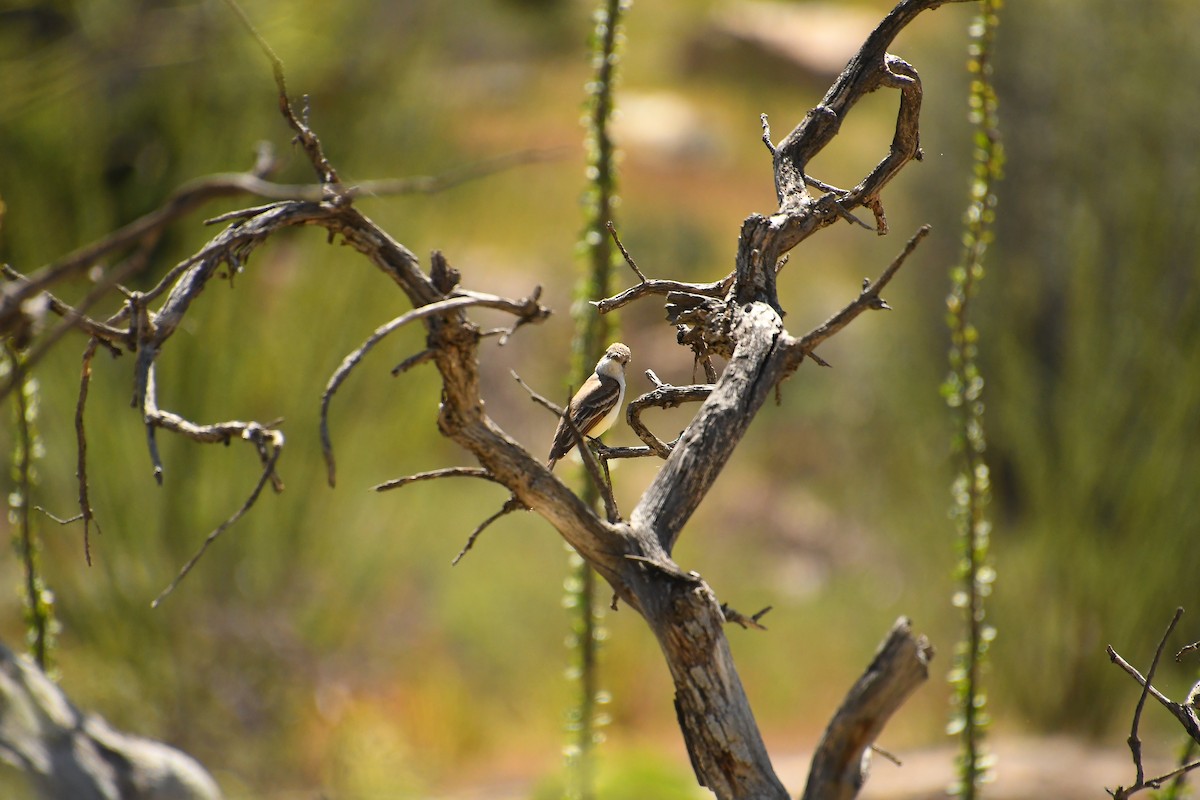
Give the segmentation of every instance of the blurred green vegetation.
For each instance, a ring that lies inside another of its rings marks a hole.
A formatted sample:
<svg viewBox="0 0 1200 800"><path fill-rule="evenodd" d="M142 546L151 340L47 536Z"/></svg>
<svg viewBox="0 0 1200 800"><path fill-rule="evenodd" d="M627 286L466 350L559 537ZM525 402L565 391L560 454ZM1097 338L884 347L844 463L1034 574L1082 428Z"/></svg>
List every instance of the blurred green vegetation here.
<svg viewBox="0 0 1200 800"><path fill-rule="evenodd" d="M411 330L377 348L333 399L330 422L339 464L338 488L326 487L316 432L320 390L343 356L406 306L390 283L315 231L295 231L258 250L232 285L212 284L159 361L160 404L198 421L285 417L284 494L263 496L158 611L148 605L210 531L245 501L259 467L248 447L209 448L160 436L166 485L155 487L139 418L130 409L132 359L98 355L87 415L92 498L102 528L86 568L79 528L42 521L43 561L63 626L56 660L70 696L123 728L176 743L208 765L231 797L419 797L513 779L555 786L566 700L562 546L550 527L530 516L504 518L454 570L448 564L470 530L505 499L494 485L440 482L376 496L367 487L397 475L466 461L435 429L438 384L426 366L393 380L386 371L421 345ZM1148 657L1173 608L1196 598L1200 365L1196 155L1200 11L1188 0L1029 0L1006 7L995 64L1009 162L979 315L994 484L995 626L989 705L999 729L1109 735L1136 697L1103 655L1109 642L1136 663ZM920 69L926 91L922 163L911 165L884 195L892 237L837 225L795 252L780 281L790 330L801 333L844 304L922 222L935 229L887 294L893 313L866 316L822 349L833 370L804 367L760 418L682 540L676 557L743 612L773 604L768 633L729 632L744 682L773 751L808 748L894 618L905 613L938 644L954 642L947 416L937 390L945 369L944 273L955 260L968 177L964 4L922 16L893 48ZM507 376L510 368L547 393L565 392L583 176L581 112L591 3L553 0L449 0L440 4L245 0L246 11L285 62L291 92L311 96L311 121L346 181L436 173L523 148L568 148L561 160L505 172L435 196L363 198L358 205L416 253L442 248L473 289L522 295L539 283L559 315L486 354L488 411L536 453L554 429ZM152 209L187 179L250 167L256 142L269 139L286 162L279 181L312 180L277 112L269 67L221 1L23 1L0 10L0 259L28 272ZM829 79L786 72L742 52L695 63L690 49L725 3L676 0L632 8L621 91L622 238L647 274L709 281L728 272L742 218L774 208L769 159L758 137L764 110L778 139L820 98ZM608 617L604 683L614 694L600 796L687 796L688 775L657 645L626 608ZM73 416L82 340L69 338L42 364L40 506L67 517L75 500ZM816 171L824 180L851 184L890 142L895 96L878 92L858 109ZM692 367L652 302L622 313L636 375L650 366L666 381L690 382ZM941 741L950 690L936 679L890 725L883 744L896 751ZM215 234L201 219L256 201L226 200L169 229L142 287ZM22 640L18 566L13 558L0 561L0 630L10 644ZM618 469L618 498L627 510L656 469L647 461ZM1167 693L1187 684L1188 668L1162 665ZM888 2L842 3L878 19ZM687 423L682 410L660 418L670 433ZM632 758L621 742L645 744L655 755ZM60 291L69 300L87 293L83 280ZM1180 640L1200 638L1185 616Z"/></svg>

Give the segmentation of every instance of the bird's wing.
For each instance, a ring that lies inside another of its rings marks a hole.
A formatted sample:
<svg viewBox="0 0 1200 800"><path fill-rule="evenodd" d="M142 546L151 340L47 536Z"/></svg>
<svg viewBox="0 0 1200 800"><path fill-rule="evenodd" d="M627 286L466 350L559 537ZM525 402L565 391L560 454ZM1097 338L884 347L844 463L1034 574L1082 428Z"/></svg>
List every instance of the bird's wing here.
<svg viewBox="0 0 1200 800"><path fill-rule="evenodd" d="M616 379L593 374L572 399L569 409L569 414L577 429L586 436L605 415L609 412L620 397L621 385ZM549 458L552 462L560 459L568 453L575 444L571 429L565 420L560 420L554 439Z"/></svg>

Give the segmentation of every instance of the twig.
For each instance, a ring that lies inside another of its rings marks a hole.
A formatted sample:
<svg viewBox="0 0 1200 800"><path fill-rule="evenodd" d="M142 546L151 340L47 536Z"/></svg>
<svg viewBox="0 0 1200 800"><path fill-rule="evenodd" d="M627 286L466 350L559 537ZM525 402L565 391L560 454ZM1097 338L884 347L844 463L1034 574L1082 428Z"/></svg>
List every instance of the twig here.
<svg viewBox="0 0 1200 800"><path fill-rule="evenodd" d="M81 520L83 515L77 515L67 518L61 518L39 505L34 505L33 510L37 511L57 524L65 526Z"/></svg>
<svg viewBox="0 0 1200 800"><path fill-rule="evenodd" d="M388 335L408 323L431 316L475 305L480 305L482 301L469 297L455 297L415 308L379 327L357 348L346 356L330 378L321 397L320 420L320 435L322 450L327 466L327 480L331 487L336 485L336 467L328 422L328 411L333 395L355 367L375 345Z"/></svg>
<svg viewBox="0 0 1200 800"><path fill-rule="evenodd" d="M227 443L236 437L251 442L256 448L263 463L273 463L278 456L277 450L283 446L283 435L272 426L256 422L230 421L205 425L192 422L175 413L161 410L157 404L155 370L152 362L147 374L145 395L143 401L143 414L157 480L162 483L162 464L157 451L155 431L162 428L202 443ZM272 469L268 474L276 491L282 491L282 484Z"/></svg>
<svg viewBox="0 0 1200 800"><path fill-rule="evenodd" d="M617 460L639 458L657 455L654 450L646 446L609 446L601 444L596 445L596 450L602 462L613 460Z"/></svg>
<svg viewBox="0 0 1200 800"><path fill-rule="evenodd" d="M683 386L672 386L661 382L651 371L647 370L647 375L656 384L656 388L631 401L626 412L627 422L639 438L658 456L665 459L670 455L674 443L668 444L657 437L640 418L645 408L656 407L664 409L674 408L686 402L703 402L711 393L714 386L710 384Z"/></svg>
<svg viewBox="0 0 1200 800"><path fill-rule="evenodd" d="M704 583L698 573L683 570L671 560L660 557L651 557L634 554L628 554L623 557L629 561L640 563L669 578L691 585Z"/></svg>
<svg viewBox="0 0 1200 800"><path fill-rule="evenodd" d="M1144 773L1141 752L1141 744L1138 732L1141 717L1152 682L1167 641L1185 610L1180 606L1176 611L1157 647L1145 679L1142 692L1136 705L1128 741L1135 764L1138 784L1143 783Z"/></svg>
<svg viewBox="0 0 1200 800"><path fill-rule="evenodd" d="M1112 662L1122 669L1147 690L1148 694L1178 717L1177 709L1180 705L1173 702L1147 681L1138 670L1116 652L1112 647L1108 646L1106 650Z"/></svg>
<svg viewBox="0 0 1200 800"><path fill-rule="evenodd" d="M262 35L258 32L236 0L224 0L258 44L271 63L278 92L279 108L285 119L296 133L295 141L299 143L311 162L321 183L330 187L340 187L341 182L336 172L324 154L320 141L306 123L297 117L288 98L283 63Z"/></svg>
<svg viewBox="0 0 1200 800"><path fill-rule="evenodd" d="M768 606L759 611L751 616L747 616L729 606L728 604L722 603L721 609L726 621L740 626L744 629L752 628L758 630L767 630L767 628L759 623L759 619L764 616L772 610L773 606Z"/></svg>
<svg viewBox="0 0 1200 800"><path fill-rule="evenodd" d="M817 188L827 193L837 196L841 196L847 194L846 190L841 189L833 185L815 178L805 173L804 180L807 185Z"/></svg>
<svg viewBox="0 0 1200 800"><path fill-rule="evenodd" d="M58 341L70 330L77 328L99 339L116 355L121 352L117 345L127 346L128 333L104 323L88 318L83 312L101 298L117 280L130 274L126 269L112 272L74 308L47 292L43 294L49 309L63 318L56 326L38 340L36 344L25 353L19 364L14 366L7 379L0 388L0 399L6 397L13 389L22 384L24 379ZM23 287L30 283L29 279L7 265L0 265L0 269L5 277Z"/></svg>
<svg viewBox="0 0 1200 800"><path fill-rule="evenodd" d="M544 313L530 314L519 314L511 325L506 329L501 332L497 345L502 347L506 345L509 339L521 326L533 322L538 322L545 318L549 314L549 310L544 310ZM536 285L527 302L537 305L541 295L542 286Z"/></svg>
<svg viewBox="0 0 1200 800"><path fill-rule="evenodd" d="M452 566L456 566L473 546L484 530L501 517L517 510L526 508L514 495L503 505L501 509L486 519L472 531L466 543L457 555L452 560Z"/></svg>
<svg viewBox="0 0 1200 800"><path fill-rule="evenodd" d="M405 359L390 371L394 378L420 364L427 363L432 360L435 354L433 350L427 348Z"/></svg>
<svg viewBox="0 0 1200 800"><path fill-rule="evenodd" d="M83 355L79 390L75 413L75 425L77 449L77 461L76 476L78 483L78 503L84 530L84 547L86 563L91 567L90 530L94 515L90 504L87 471L87 441L85 431L84 412L90 385L92 361L97 348L98 339L91 337Z"/></svg>
<svg viewBox="0 0 1200 800"><path fill-rule="evenodd" d="M265 485L275 477L275 466L283 448L283 436L277 432L271 432L270 453L259 479L251 494L239 509L208 535L199 549L183 567L178 574L150 605L156 609L176 588L189 573L219 536L236 522L254 505Z"/></svg>
<svg viewBox="0 0 1200 800"><path fill-rule="evenodd" d="M903 765L901 761L897 756L873 743L870 748L870 750L879 755L896 766L901 768Z"/></svg>
<svg viewBox="0 0 1200 800"><path fill-rule="evenodd" d="M691 283L671 280L651 279L643 279L640 283L625 290L615 296L592 302L601 314L608 313L643 297L651 295L666 295L673 292L681 292L715 298L724 296L732 283L733 276L731 275L719 281L708 283Z"/></svg>
<svg viewBox="0 0 1200 800"><path fill-rule="evenodd" d="M461 467L451 467L414 474L390 480L372 487L372 491L381 492L403 487L412 483L449 477L468 477L484 479L494 482L498 482L495 476L485 468Z"/></svg>
<svg viewBox="0 0 1200 800"><path fill-rule="evenodd" d="M564 407L557 405L543 396L526 383L515 370L509 370L512 376L521 387L525 389L530 396L531 400L545 408L558 417L563 417L565 413Z"/></svg>
<svg viewBox="0 0 1200 800"><path fill-rule="evenodd" d="M130 273L123 270L111 270L81 302L73 307L47 291L43 295L46 300L48 309L66 319L70 326L76 327L110 344L124 346L128 332L99 321L87 317L84 312L116 284L128 277ZM0 264L0 272L10 281L23 287L31 283L30 279L7 264Z"/></svg>
<svg viewBox="0 0 1200 800"><path fill-rule="evenodd" d="M851 224L856 225L870 231L878 232L878 228L871 226L857 217L843 206L839 200L831 195L826 195L830 198L829 206L837 214Z"/></svg>
<svg viewBox="0 0 1200 800"><path fill-rule="evenodd" d="M462 291L457 296L434 302L415 308L377 328L360 347L348 354L330 378L322 395L320 415L320 435L323 453L327 466L327 477L330 487L335 485L336 469L328 423L328 411L333 395L352 370L378 342L399 328L418 320L474 306L490 307L517 315L519 321L538 322L550 313L539 305L540 287L536 287L530 297L518 301L487 294ZM407 369L432 357L433 350L425 350L394 368L391 373L396 376Z"/></svg>
<svg viewBox="0 0 1200 800"><path fill-rule="evenodd" d="M241 193L259 183L274 167L274 160L261 152L253 172L211 176L186 183L174 192L159 208L140 217L112 233L74 251L60 260L40 269L13 291L5 291L0 308L0 329L6 326L9 315L18 310L26 299L69 276L86 270L106 255L139 242L155 241L168 224L210 200ZM118 270L111 271L80 306L81 310L90 306L94 295L113 284L129 278L148 264L148 258L130 260Z"/></svg>
<svg viewBox="0 0 1200 800"><path fill-rule="evenodd" d="M865 282L862 290L857 298L823 324L805 334L798 342L798 347L802 354L813 358L819 363L823 363L813 352L817 346L841 330L865 310L890 308L879 295L903 265L906 259L929 233L931 229L929 225L922 225L908 241L903 249L874 282Z"/></svg>
<svg viewBox="0 0 1200 800"><path fill-rule="evenodd" d="M1147 697L1153 697L1175 716L1189 736L1195 741L1200 742L1200 722L1197 718L1196 711L1190 705L1173 702L1152 685L1154 675L1169 638L1185 610L1178 607L1158 645L1145 678L1110 646L1106 648L1111 661L1132 676L1143 688L1134 712L1128 743L1135 766L1135 782L1129 787L1118 787L1113 790L1107 790L1112 797L1121 800L1147 788L1159 788L1165 781L1200 767L1200 762L1185 765L1158 777L1146 779L1142 758L1142 745L1139 735L1140 720Z"/></svg>
<svg viewBox="0 0 1200 800"><path fill-rule="evenodd" d="M761 113L760 118L762 133L761 139L770 153L774 156L777 151L771 139L771 131L767 113Z"/></svg>
<svg viewBox="0 0 1200 800"><path fill-rule="evenodd" d="M21 285L6 290L0 308L0 328L27 298L69 276L85 270L107 254L160 235L169 224L213 200L244 195L256 196L275 201L297 201L321 202L329 191L324 184L278 184L264 178L275 167L272 159L263 164L261 159L253 172L216 174L184 183L161 206L103 238L26 277L4 264L5 275ZM343 197L432 194L519 166L550 161L560 157L562 149L518 151L434 175L364 181L341 192ZM67 330L77 327L108 342L119 343L128 333L86 317L83 313L116 285L141 272L148 260L132 259L119 269L111 270L75 308L51 296L50 309L64 318L64 322L42 338L28 356L27 370L39 362L46 352ZM206 220L207 225L250 217L279 206L277 202L256 207L231 211ZM196 261L191 258L174 267L146 297L152 301ZM14 383L10 380L0 390L0 398L8 394Z"/></svg>
<svg viewBox="0 0 1200 800"><path fill-rule="evenodd" d="M632 257L628 252L621 241L617 233L613 221L607 221L606 226L615 244L624 258L626 262L638 277L642 283L646 283L647 279L641 271Z"/></svg>

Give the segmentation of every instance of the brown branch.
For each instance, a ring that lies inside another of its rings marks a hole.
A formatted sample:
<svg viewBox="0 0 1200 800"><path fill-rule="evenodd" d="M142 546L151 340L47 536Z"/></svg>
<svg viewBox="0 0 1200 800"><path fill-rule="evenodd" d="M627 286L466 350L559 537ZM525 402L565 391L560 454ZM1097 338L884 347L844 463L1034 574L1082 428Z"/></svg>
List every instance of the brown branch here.
<svg viewBox="0 0 1200 800"><path fill-rule="evenodd" d="M643 297L655 295L667 295L674 292L680 292L716 298L724 296L732 282L732 275L719 281L708 283L692 283L670 280L644 279L639 283L612 297L592 302L601 314L608 313Z"/></svg>
<svg viewBox="0 0 1200 800"><path fill-rule="evenodd" d="M25 378L50 350L68 331L78 328L100 342L115 355L119 355L122 347L129 346L128 332L89 318L83 313L105 295L117 281L133 273L131 269L113 270L91 291L77 307L72 307L47 292L43 293L48 309L64 318L49 333L39 338L36 344L27 351L23 358L0 387L0 400L23 382ZM20 288L29 284L29 279L7 265L0 265L0 272L18 287L16 294L20 294Z"/></svg>
<svg viewBox="0 0 1200 800"><path fill-rule="evenodd" d="M403 487L412 483L450 477L469 477L483 479L496 482L496 478L485 469L468 467L453 467L423 472L390 480L372 487L372 491L381 492Z"/></svg>
<svg viewBox="0 0 1200 800"><path fill-rule="evenodd" d="M614 242L628 265L637 276L642 283L646 283L647 279L625 247L616 231L614 223L611 220L606 223L606 228L609 232Z"/></svg>
<svg viewBox="0 0 1200 800"><path fill-rule="evenodd" d="M87 441L85 431L84 412L90 385L92 360L97 349L98 340L94 337L89 340L83 355L79 390L75 414L75 425L77 449L77 461L76 476L78 483L78 505L84 529L84 548L86 563L91 566L90 534L91 524L94 519L94 513L90 503L87 472Z"/></svg>
<svg viewBox="0 0 1200 800"><path fill-rule="evenodd" d="M198 550L182 568L178 574L151 604L151 608L157 608L178 586L186 577L220 535L235 523L254 505L268 481L277 481L275 466L283 447L283 436L276 431L262 431L268 438L266 442L268 456L264 464L262 473L253 490L241 507L208 535Z"/></svg>
<svg viewBox="0 0 1200 800"><path fill-rule="evenodd" d="M892 279L903 265L906 259L929 233L931 229L929 225L923 225L908 241L901 252L874 282L864 281L864 286L858 297L844 308L824 323L810 331L798 340L797 349L804 355L815 357L814 351L816 347L840 331L863 312L869 310L890 309L887 303L880 297L880 293Z"/></svg>
<svg viewBox="0 0 1200 800"><path fill-rule="evenodd" d="M759 623L760 619L772 610L773 606L768 606L750 616L746 616L723 602L720 608L727 622L736 624L745 629L767 630L766 627Z"/></svg>
<svg viewBox="0 0 1200 800"><path fill-rule="evenodd" d="M456 566L473 547L478 538L484 530L501 517L518 510L522 510L527 507L514 497L509 498L500 510L488 517L475 528L469 536L466 543L460 551L452 560L452 566Z"/></svg>
<svg viewBox="0 0 1200 800"><path fill-rule="evenodd" d="M675 408L686 402L702 402L712 393L713 385L672 386L663 384L652 378L658 385L653 389L630 402L626 412L627 423L653 453L664 459L670 455L673 446L664 442L655 435L641 419L641 415L647 408L654 407L664 409ZM654 374L647 370L648 376Z"/></svg>
<svg viewBox="0 0 1200 800"><path fill-rule="evenodd" d="M244 174L218 175L192 181L180 187L159 208L136 219L112 233L74 251L58 261L41 268L26 278L18 287L6 287L0 299L0 331L9 329L13 315L20 313L21 306L27 299L65 279L88 270L106 255L136 244L156 240L167 225L211 200L239 194L256 185L275 167L268 150L261 150L253 172ZM96 291L133 276L150 262L147 258L132 260L119 270L111 271L100 281ZM91 304L85 301L80 308L85 309Z"/></svg>
<svg viewBox="0 0 1200 800"><path fill-rule="evenodd" d="M657 455L653 449L645 446L609 446L601 444L595 446L595 451L603 463L612 460L618 460L648 457Z"/></svg>
<svg viewBox="0 0 1200 800"><path fill-rule="evenodd" d="M192 422L175 413L158 408L154 367L152 362L148 371L142 410L151 449L151 456L155 469L156 480L162 484L163 467L157 452L154 434L157 429L164 429L201 443L228 443L234 439L243 439L254 445L265 468L274 464L283 445L283 434L272 427L257 422L229 421L204 425ZM279 478L271 468L266 473L276 491L282 491L283 487Z"/></svg>
<svg viewBox="0 0 1200 800"><path fill-rule="evenodd" d="M323 454L327 465L327 481L332 488L336 482L336 467L328 424L328 411L333 395L355 367L375 345L388 335L411 322L473 306L497 308L516 314L519 319L544 319L548 311L537 305L536 298L540 291L540 286L531 299L515 301L490 295L471 293L438 301L411 310L376 329L361 346L347 355L327 383L321 399L320 418L320 436ZM394 375L402 370L393 370Z"/></svg>
<svg viewBox="0 0 1200 800"><path fill-rule="evenodd" d="M802 800L850 800L856 796L863 783L863 757L891 716L928 677L928 665L933 656L933 649L925 638L913 636L909 619L900 618L882 643L871 664L852 688L826 729L815 753Z"/></svg>
<svg viewBox="0 0 1200 800"><path fill-rule="evenodd" d="M64 302L49 292L43 293L48 309L61 317L71 325L113 346L125 346L128 332L106 323L94 320L86 316L85 312L117 283L130 276L120 271L110 271L91 293L82 301L74 307ZM31 283L30 279L8 265L0 265L0 272L10 281L20 287L24 287Z"/></svg>
<svg viewBox="0 0 1200 800"><path fill-rule="evenodd" d="M896 132L889 154L858 188L849 193L853 198L848 210L865 195L875 195L906 161L916 156L919 149L916 132L920 106L920 83L911 67L887 52L894 38L923 11L936 8L948 2L960 2L964 0L901 0L869 36L818 105L777 146L775 156L777 192L782 208L804 205L807 197L802 183L806 165L836 137L845 118L861 98L881 87L901 89L902 97Z"/></svg>
<svg viewBox="0 0 1200 800"><path fill-rule="evenodd" d="M1200 719L1190 701L1183 704L1172 701L1153 686L1153 679L1167 642L1183 613L1183 608L1178 608L1159 642L1145 678L1109 645L1106 649L1111 661L1132 676L1142 688L1132 719L1130 735L1127 740L1135 767L1135 782L1130 786L1107 790L1112 797L1122 800L1148 788L1158 788L1169 779L1200 767L1200 762L1184 765L1168 773L1149 779L1145 777L1139 728L1146 699L1151 696L1173 714L1193 741L1200 743Z"/></svg>
<svg viewBox="0 0 1200 800"><path fill-rule="evenodd" d="M49 309L64 319L27 354L22 370L26 372L36 365L67 331L76 328L120 348L128 345L129 332L87 317L86 310L108 295L113 287L141 273L150 263L151 247L168 225L215 199L249 195L277 201L321 201L329 189L323 184L277 184L264 178L276 168L268 147L260 152L254 172L216 174L184 183L159 207L108 235L27 276L4 264L0 268L11 283L0 292L0 332L14 329L26 301L58 282L88 270L106 255L142 243L142 257L130 259L116 269L108 270L84 299L74 307L48 294ZM518 166L558 159L559 150L528 150L499 156L435 175L365 181L342 189L340 196L350 200L360 197L418 193L432 194ZM201 258L200 254L173 267L145 297L149 302L174 285L179 276ZM211 223L251 217L278 206L277 202L252 209L235 210L207 221ZM0 388L0 399L8 395L20 376L13 375Z"/></svg>
<svg viewBox="0 0 1200 800"><path fill-rule="evenodd" d="M325 156L319 139L306 123L297 117L288 97L283 62L265 39L252 24L245 12L235 0L226 0L226 3L271 63L278 94L278 101L280 110L288 124L296 133L294 141L300 144L313 166L322 185L327 185L332 188L340 186L340 181L336 172Z"/></svg>

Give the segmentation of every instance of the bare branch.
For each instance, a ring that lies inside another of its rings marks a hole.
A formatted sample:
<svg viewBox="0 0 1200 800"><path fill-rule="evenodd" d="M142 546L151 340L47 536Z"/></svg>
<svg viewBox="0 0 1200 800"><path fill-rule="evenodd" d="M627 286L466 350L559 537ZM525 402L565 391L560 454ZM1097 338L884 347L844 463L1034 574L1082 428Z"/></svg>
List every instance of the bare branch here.
<svg viewBox="0 0 1200 800"><path fill-rule="evenodd" d="M161 485L163 472L154 438L154 432L160 428L179 434L200 443L227 443L236 438L244 439L254 445L264 466L274 464L283 445L283 434L269 426L256 422L230 421L205 425L194 423L175 413L162 410L157 406L155 372L152 362L149 368L143 405L143 415L149 439L156 478ZM282 483L272 468L266 472L266 477L271 480L276 491L282 491Z"/></svg>
<svg viewBox="0 0 1200 800"><path fill-rule="evenodd" d="M460 551L452 560L452 566L456 566L473 547L476 541L483 531L499 518L517 510L521 510L527 508L516 498L511 496L501 509L486 519L472 531L466 543Z"/></svg>
<svg viewBox="0 0 1200 800"><path fill-rule="evenodd" d="M864 280L864 287L857 298L824 323L803 336L798 343L798 349L806 355L815 357L814 351L817 346L840 331L864 311L874 309L886 309L890 308L879 294L897 273L907 258L931 230L930 225L924 225L910 238L901 252L872 284Z"/></svg>
<svg viewBox="0 0 1200 800"><path fill-rule="evenodd" d="M732 358L707 398L632 513L631 522L635 527L653 531L660 545L669 553L684 525L716 479L762 404L773 392L773 387L795 369L787 349L781 320L768 305L755 304L737 317L737 344Z"/></svg>
<svg viewBox="0 0 1200 800"><path fill-rule="evenodd" d="M511 311L524 319L528 303L536 304L536 299L519 303L494 296L469 293L465 296L449 298L413 309L377 328L360 347L348 354L328 381L321 400L320 421L320 435L324 457L327 465L327 477L330 487L336 484L336 469L331 438L328 427L328 409L334 394L352 370L378 342L396 330L412 322L433 316L474 306L484 306ZM544 310L538 307L529 312L536 318L545 318ZM398 374L398 367L392 374Z"/></svg>
<svg viewBox="0 0 1200 800"><path fill-rule="evenodd" d="M877 652L873 661L848 694L824 733L815 753L802 800L853 800L863 782L863 756L891 716L928 677L928 666L934 651L925 638L913 636L909 619L902 617L897 621Z"/></svg>
<svg viewBox="0 0 1200 800"><path fill-rule="evenodd" d="M239 509L208 535L199 549L183 567L178 574L151 604L151 608L157 608L177 587L221 534L241 518L255 503L268 481L277 480L274 469L283 447L283 436L277 432L269 432L274 434L269 443L269 456L263 467L263 471L251 494Z"/></svg>
<svg viewBox="0 0 1200 800"><path fill-rule="evenodd" d="M279 107L282 114L289 125L296 133L295 141L300 144L316 171L320 183L332 187L340 187L340 180L336 172L325 156L320 141L307 124L307 120L301 121L295 113L287 93L286 81L282 61L267 42L255 28L244 11L235 0L226 0L226 3L258 44L271 63L278 92Z"/></svg>
<svg viewBox="0 0 1200 800"><path fill-rule="evenodd" d="M728 604L722 603L721 608L722 613L727 622L734 623L745 629L751 628L764 631L768 629L759 623L759 619L764 616L772 610L773 606L767 606L751 616L747 616L730 607Z"/></svg>
<svg viewBox="0 0 1200 800"><path fill-rule="evenodd" d="M87 564L91 566L90 530L94 515L89 498L86 455L87 451L87 441L85 432L84 411L90 385L92 361L96 351L98 340L94 337L89 340L83 355L79 390L75 414L75 423L77 450L77 463L76 476L78 483L78 504L84 527L84 551Z"/></svg>
<svg viewBox="0 0 1200 800"><path fill-rule="evenodd" d="M767 113L761 113L760 119L762 130L762 140L770 153L774 156L776 149L771 139L771 131Z"/></svg>
<svg viewBox="0 0 1200 800"><path fill-rule="evenodd" d="M57 524L65 526L81 520L83 516L78 514L72 517L62 519L40 505L34 505L33 510L37 511Z"/></svg>
<svg viewBox="0 0 1200 800"><path fill-rule="evenodd" d="M606 227L619 250L627 263L643 284L648 281L624 246L619 237L612 221L607 221Z"/></svg>
<svg viewBox="0 0 1200 800"><path fill-rule="evenodd" d="M416 366L432 361L434 353L429 349L425 349L405 359L390 371L394 378L400 375Z"/></svg>
<svg viewBox="0 0 1200 800"><path fill-rule="evenodd" d="M595 447L596 452L602 463L612 460L618 460L648 457L657 455L653 449L645 446L609 446L600 444Z"/></svg>
<svg viewBox="0 0 1200 800"><path fill-rule="evenodd" d="M372 487L372 491L381 492L403 487L412 483L450 477L472 477L497 482L495 477L484 468L460 467L452 467L418 473L388 481Z"/></svg>
<svg viewBox="0 0 1200 800"><path fill-rule="evenodd" d="M1200 762L1185 765L1158 777L1146 779L1142 757L1142 743L1139 736L1139 726L1146 699L1150 695L1173 714L1193 741L1200 743L1200 720L1189 696L1189 702L1182 704L1170 700L1152 685L1155 672L1166 646L1167 641L1183 614L1183 608L1178 608L1158 644L1148 672L1145 678L1109 645L1107 650L1110 660L1132 676L1141 685L1142 690L1133 715L1128 743L1135 766L1135 782L1129 787L1119 787L1108 791L1112 797L1123 800L1147 788L1158 788L1169 779L1200 767Z"/></svg>
<svg viewBox="0 0 1200 800"><path fill-rule="evenodd" d="M626 413L627 422L636 434L650 449L653 453L664 459L671 454L671 446L660 439L646 426L640 417L646 408L655 407L664 409L675 408L686 402L702 402L712 393L713 385L670 386L657 381L656 375L654 379L658 384L655 389L640 396L629 403Z"/></svg>
<svg viewBox="0 0 1200 800"><path fill-rule="evenodd" d="M6 397L15 387L19 386L24 379L58 341L69 331L75 328L82 330L101 342L117 356L122 352L119 348L129 346L128 332L89 318L83 313L110 290L115 282L130 274L132 270L123 269L110 272L77 307L73 308L47 292L42 295L46 301L48 309L65 318L48 333L40 337L37 342L23 357L0 387L0 399ZM21 288L29 284L29 279L7 265L0 265L0 271L19 288L13 295L21 294Z"/></svg>
<svg viewBox="0 0 1200 800"><path fill-rule="evenodd" d="M732 282L732 276L727 276L724 280L708 283L692 283L669 280L644 279L639 283L615 296L593 303L601 314L608 313L643 297L653 295L665 295L675 292L681 292L715 298L724 296Z"/></svg>

